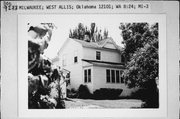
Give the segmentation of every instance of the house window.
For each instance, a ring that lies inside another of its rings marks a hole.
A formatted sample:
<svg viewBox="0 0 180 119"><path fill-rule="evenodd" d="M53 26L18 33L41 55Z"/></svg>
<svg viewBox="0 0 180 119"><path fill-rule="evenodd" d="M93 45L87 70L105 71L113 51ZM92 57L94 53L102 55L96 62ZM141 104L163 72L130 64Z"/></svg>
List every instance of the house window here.
<svg viewBox="0 0 180 119"><path fill-rule="evenodd" d="M106 79L107 83L110 83L110 70L108 68L106 71Z"/></svg>
<svg viewBox="0 0 180 119"><path fill-rule="evenodd" d="M86 83L88 81L87 78L88 77L87 74L87 70L84 70L84 82Z"/></svg>
<svg viewBox="0 0 180 119"><path fill-rule="evenodd" d="M74 63L77 63L78 61L78 52L76 50L74 53Z"/></svg>
<svg viewBox="0 0 180 119"><path fill-rule="evenodd" d="M88 82L91 82L91 69L88 69Z"/></svg>
<svg viewBox="0 0 180 119"><path fill-rule="evenodd" d="M101 60L101 52L97 51L96 52L96 60Z"/></svg>
<svg viewBox="0 0 180 119"><path fill-rule="evenodd" d="M91 81L91 69L85 69L84 72L84 82L86 83L90 83Z"/></svg>
<svg viewBox="0 0 180 119"><path fill-rule="evenodd" d="M77 63L78 61L78 57L76 55L74 58L74 63Z"/></svg>
<svg viewBox="0 0 180 119"><path fill-rule="evenodd" d="M120 79L119 70L116 70L116 83L120 83Z"/></svg>
<svg viewBox="0 0 180 119"><path fill-rule="evenodd" d="M122 76L121 77L122 71L118 70L113 70L107 69L106 72L106 82L109 83L124 83L124 80Z"/></svg>
<svg viewBox="0 0 180 119"><path fill-rule="evenodd" d="M115 83L115 70L111 70L111 77L112 83Z"/></svg>

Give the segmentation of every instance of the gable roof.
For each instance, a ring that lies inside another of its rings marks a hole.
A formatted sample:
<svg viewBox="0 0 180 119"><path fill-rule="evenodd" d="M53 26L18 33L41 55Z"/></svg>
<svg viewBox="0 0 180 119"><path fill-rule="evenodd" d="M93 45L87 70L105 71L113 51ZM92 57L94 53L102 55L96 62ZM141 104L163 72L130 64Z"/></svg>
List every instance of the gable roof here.
<svg viewBox="0 0 180 119"><path fill-rule="evenodd" d="M72 40L78 43L84 47L90 48L103 49L115 50L122 51L122 47L118 46L114 41L113 39L109 37L109 38L101 40L102 41L96 42L89 42L81 40L69 38L66 40L60 49L58 53L58 55L60 51L65 47L68 42ZM112 49L104 47L108 42L112 42L112 43L115 47L117 49Z"/></svg>
<svg viewBox="0 0 180 119"><path fill-rule="evenodd" d="M85 61L91 63L95 62L96 63L103 63L107 64L120 65L124 66L124 63L120 63L112 62L103 61L93 60L82 59L82 61Z"/></svg>
<svg viewBox="0 0 180 119"><path fill-rule="evenodd" d="M121 50L123 49L121 47L116 44L112 38L106 38L108 39L104 39L98 42L87 42L82 40L74 39L73 40L79 43L84 47L95 48L105 49L109 49L111 48L106 48L105 45L109 42L113 42L111 43L115 46L116 50L122 51Z"/></svg>
<svg viewBox="0 0 180 119"><path fill-rule="evenodd" d="M103 61L91 60L83 59L81 60L89 63L95 66L102 66L114 68L118 68L125 69L124 63L120 63L110 62Z"/></svg>
<svg viewBox="0 0 180 119"><path fill-rule="evenodd" d="M82 40L74 39L73 40L79 43L84 47L97 48L101 48L97 43L93 42L87 42Z"/></svg>

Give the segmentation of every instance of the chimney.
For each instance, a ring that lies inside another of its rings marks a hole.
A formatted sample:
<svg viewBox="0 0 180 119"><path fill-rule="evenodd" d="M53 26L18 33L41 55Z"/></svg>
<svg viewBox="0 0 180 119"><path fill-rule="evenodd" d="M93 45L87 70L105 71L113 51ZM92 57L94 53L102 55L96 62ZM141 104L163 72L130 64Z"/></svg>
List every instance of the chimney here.
<svg viewBox="0 0 180 119"><path fill-rule="evenodd" d="M89 42L90 42L90 33L89 32L85 32L84 39L84 41Z"/></svg>

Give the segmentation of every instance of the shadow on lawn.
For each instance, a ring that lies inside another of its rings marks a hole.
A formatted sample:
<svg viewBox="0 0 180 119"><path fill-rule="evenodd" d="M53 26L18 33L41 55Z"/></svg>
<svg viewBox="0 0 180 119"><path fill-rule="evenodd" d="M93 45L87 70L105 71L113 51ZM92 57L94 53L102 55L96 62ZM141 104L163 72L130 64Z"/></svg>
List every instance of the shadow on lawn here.
<svg viewBox="0 0 180 119"><path fill-rule="evenodd" d="M131 94L133 95L130 96L122 97L121 94L123 90L121 89L115 89L105 88L101 88L93 92L93 94L91 93L86 85L80 85L79 89L77 91L73 90L68 90L67 93L68 94L67 97L72 98L85 99L102 100L111 100L128 99L135 99L142 100L143 103L142 104L141 108L159 108L159 94L158 89L155 94L154 92L156 91L151 90L141 89Z"/></svg>

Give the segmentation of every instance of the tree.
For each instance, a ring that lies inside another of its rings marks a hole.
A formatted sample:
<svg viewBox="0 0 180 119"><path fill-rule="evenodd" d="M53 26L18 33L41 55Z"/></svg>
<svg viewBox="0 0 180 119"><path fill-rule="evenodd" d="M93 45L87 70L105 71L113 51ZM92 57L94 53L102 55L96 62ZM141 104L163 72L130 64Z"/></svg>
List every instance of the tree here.
<svg viewBox="0 0 180 119"><path fill-rule="evenodd" d="M65 104L63 100L62 99L62 95L60 86L60 80L64 78L63 77L59 68L59 67L54 68L52 63L49 59L45 57L44 52L45 49L47 49L48 45L51 40L52 32L55 27L56 26L52 23L42 23L41 26L30 26L29 30L28 31L29 36L30 36L28 40L28 108L31 109L40 109L55 108L59 109L61 108L65 108Z"/></svg>
<svg viewBox="0 0 180 119"><path fill-rule="evenodd" d="M86 26L85 26L81 23L80 22L76 28L72 30L73 29L70 29L69 38L77 39L82 40L84 40L85 35L89 34L88 35L90 40L93 42L102 41L100 40L104 39L108 37L108 31L106 30L104 30L103 34L101 29L99 30L98 31L98 26L97 28L95 23L91 23L90 28L89 28Z"/></svg>
<svg viewBox="0 0 180 119"><path fill-rule="evenodd" d="M150 27L148 23L130 23L126 24L121 24L120 29L122 30L122 34L124 46L124 55L126 56L127 60L126 64L126 69L123 74L126 83L130 88L135 87L139 87L145 89L147 94L145 98L146 103L145 107L158 107L158 91L156 82L158 79L159 68L158 47L158 25L157 23L153 25Z"/></svg>
<svg viewBox="0 0 180 119"><path fill-rule="evenodd" d="M123 42L122 43L124 44L124 48L125 46L124 53L127 61L128 60L129 62L130 58L137 49L143 47L144 45L143 43L147 40L144 38L142 38L144 33L144 35L150 30L148 29L149 25L148 23L124 23L126 24L121 23L119 28L120 28L121 31L122 29L122 34L121 34L123 38Z"/></svg>

